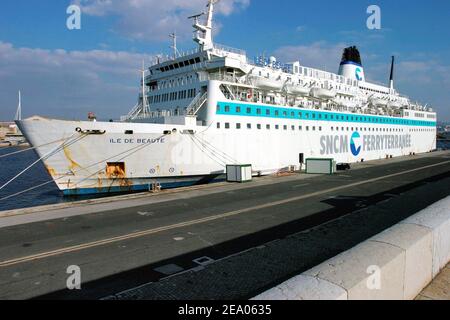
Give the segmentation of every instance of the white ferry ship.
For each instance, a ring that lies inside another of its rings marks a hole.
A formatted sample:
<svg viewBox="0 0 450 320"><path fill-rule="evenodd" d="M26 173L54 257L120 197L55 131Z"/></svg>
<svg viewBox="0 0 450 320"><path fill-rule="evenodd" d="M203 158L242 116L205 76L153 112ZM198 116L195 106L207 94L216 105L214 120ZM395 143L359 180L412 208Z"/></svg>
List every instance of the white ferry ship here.
<svg viewBox="0 0 450 320"><path fill-rule="evenodd" d="M272 174L286 167L300 168L299 158L332 158L337 162L350 163L429 152L436 148L436 113L431 109L413 102L396 91L393 80L394 60L389 84L385 86L367 82L359 53L355 47L346 48L337 74L302 66L299 61L283 64L274 57L249 60L244 51L222 46L213 42L213 19L215 0L209 0L206 13L193 16L194 38L198 48L188 53L178 53L175 42L173 57L160 58L143 72L142 89L137 105L118 122L82 121L69 121L36 117L17 122L22 132L37 152L57 186L66 195L77 195L148 190L150 185L160 184L162 189L204 183L223 177L228 164L251 164L254 175Z"/></svg>

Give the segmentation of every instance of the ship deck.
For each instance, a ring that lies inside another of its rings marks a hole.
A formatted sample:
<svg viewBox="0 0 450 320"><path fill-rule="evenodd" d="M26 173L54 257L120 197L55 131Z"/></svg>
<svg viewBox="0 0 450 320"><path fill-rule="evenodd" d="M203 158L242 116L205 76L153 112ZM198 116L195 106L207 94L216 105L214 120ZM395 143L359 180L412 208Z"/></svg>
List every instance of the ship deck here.
<svg viewBox="0 0 450 320"><path fill-rule="evenodd" d="M107 297L117 299L247 299L348 249L450 194L450 151L401 158L368 162L352 165L352 170L332 175L312 175L296 174L280 177L264 177L245 184L222 183L151 194L129 195L111 198L4 212L0 212L0 299L98 299ZM82 274L82 290L66 291L67 269L70 265L80 266Z"/></svg>

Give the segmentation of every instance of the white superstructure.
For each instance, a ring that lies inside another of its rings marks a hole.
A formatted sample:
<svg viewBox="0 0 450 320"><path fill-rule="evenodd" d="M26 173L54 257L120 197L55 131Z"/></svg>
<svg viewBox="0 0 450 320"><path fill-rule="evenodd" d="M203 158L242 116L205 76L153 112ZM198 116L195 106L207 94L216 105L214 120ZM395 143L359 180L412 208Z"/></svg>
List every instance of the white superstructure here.
<svg viewBox="0 0 450 320"><path fill-rule="evenodd" d="M348 163L427 152L436 149L436 112L413 102L395 91L392 72L389 86L367 83L358 50L354 46L345 50L338 74L303 66L298 61L285 64L279 63L275 57L260 57L251 62L244 51L213 43L213 17L215 1L209 0L205 22L202 15L193 16L194 40L198 45L197 49L188 53L179 53L176 47L176 36L172 35L174 52L172 57L159 57L155 63L143 72L143 88L136 106L118 122L82 121L67 121L36 117L18 122L22 131L37 151L58 187L67 195L144 190L154 183L160 183L164 188L207 182L222 176L228 164L251 164L255 174L269 174L290 166L298 167L300 153L306 158L331 158L338 162Z"/></svg>

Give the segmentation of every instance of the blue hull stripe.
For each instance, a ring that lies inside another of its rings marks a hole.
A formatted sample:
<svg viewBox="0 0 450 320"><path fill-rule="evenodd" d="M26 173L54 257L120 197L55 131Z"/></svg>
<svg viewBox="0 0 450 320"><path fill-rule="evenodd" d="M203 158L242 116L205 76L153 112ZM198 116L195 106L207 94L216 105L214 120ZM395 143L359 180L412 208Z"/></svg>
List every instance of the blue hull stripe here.
<svg viewBox="0 0 450 320"><path fill-rule="evenodd" d="M415 120L409 120L401 118L387 117L356 114L350 114L336 113L324 111L315 111L307 109L298 109L278 107L263 105L259 106L242 103L218 102L217 107L217 115L232 116L241 116L267 118L286 119L290 120L295 119L305 121L325 121L334 123L343 122L350 123L388 125L401 125L427 127L436 127L436 122Z"/></svg>

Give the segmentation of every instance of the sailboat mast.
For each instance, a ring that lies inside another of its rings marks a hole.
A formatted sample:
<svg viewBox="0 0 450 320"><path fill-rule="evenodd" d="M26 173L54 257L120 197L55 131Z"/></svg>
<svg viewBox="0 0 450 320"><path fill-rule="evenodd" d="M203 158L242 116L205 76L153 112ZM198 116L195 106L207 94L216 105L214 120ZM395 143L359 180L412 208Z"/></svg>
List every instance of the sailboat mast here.
<svg viewBox="0 0 450 320"><path fill-rule="evenodd" d="M21 103L21 91L19 91L19 98L18 107L16 113L15 120L19 121L22 120Z"/></svg>

